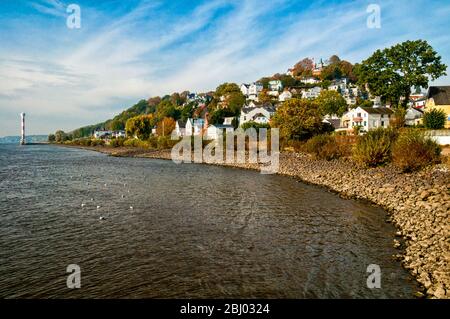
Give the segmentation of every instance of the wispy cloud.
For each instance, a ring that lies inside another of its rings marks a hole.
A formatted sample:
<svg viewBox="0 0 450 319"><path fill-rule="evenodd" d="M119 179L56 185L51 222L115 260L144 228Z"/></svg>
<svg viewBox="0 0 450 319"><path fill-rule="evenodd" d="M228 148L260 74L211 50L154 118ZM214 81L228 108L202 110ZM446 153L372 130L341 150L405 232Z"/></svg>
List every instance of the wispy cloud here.
<svg viewBox="0 0 450 319"><path fill-rule="evenodd" d="M356 63L375 50L408 39L424 38L430 42L444 58L444 62L450 64L449 36L446 31L450 24L442 12L450 9L450 4L433 4L423 1L382 1L382 29L366 29L367 1L351 1L315 2L297 1L217 0L192 3L183 1L110 1L95 5L90 1L80 0L82 9L82 30L70 30L65 27L66 3L56 0L43 0L32 3L32 20L19 22L11 16L0 20L10 32L0 37L4 44L0 50L0 118L6 119L7 124L0 126L0 136L16 132L15 118L8 117L22 110L30 113L30 126L34 133L46 133L60 128L67 130L107 119L141 98L184 90L201 91L212 90L223 81L239 82L255 80L263 76L284 71L305 56L320 58L335 54ZM428 13L428 20L422 22L424 7ZM39 118L39 122L32 122L33 114Z"/></svg>

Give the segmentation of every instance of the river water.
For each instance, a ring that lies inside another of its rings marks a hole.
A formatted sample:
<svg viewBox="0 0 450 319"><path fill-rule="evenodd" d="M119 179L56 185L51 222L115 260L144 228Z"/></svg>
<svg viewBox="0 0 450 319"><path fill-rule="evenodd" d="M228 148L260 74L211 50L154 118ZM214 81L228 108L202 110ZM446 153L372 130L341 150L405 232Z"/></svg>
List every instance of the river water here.
<svg viewBox="0 0 450 319"><path fill-rule="evenodd" d="M257 172L194 164L177 165L169 161L111 157L95 152L49 146L32 146L0 145L0 297L7 298L349 298L412 298L417 286L410 276L392 256L398 253L392 246L395 229L384 221L387 215L382 209L363 202L343 199L321 188L300 183L291 178L274 175L262 175ZM81 289L68 289L66 268L69 264L77 264L81 269ZM367 284L367 266L375 263L381 268L381 289L368 289Z"/></svg>

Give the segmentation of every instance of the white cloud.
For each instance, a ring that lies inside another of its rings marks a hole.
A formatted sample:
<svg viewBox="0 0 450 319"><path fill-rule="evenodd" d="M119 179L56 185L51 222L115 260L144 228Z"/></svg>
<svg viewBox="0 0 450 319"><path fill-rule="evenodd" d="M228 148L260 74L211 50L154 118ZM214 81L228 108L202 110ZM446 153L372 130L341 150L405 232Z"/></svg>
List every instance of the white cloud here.
<svg viewBox="0 0 450 319"><path fill-rule="evenodd" d="M278 14L281 9L293 4L288 1L232 1L218 0L207 2L181 15L172 16L164 12L164 4L152 1L143 1L127 14L114 18L112 14L96 11L92 8L82 7L83 28L79 31L66 30L64 18L59 29L53 24L41 26L40 33L47 46L45 51L37 44L15 42L13 46L0 49L0 114L5 118L22 111L39 116L40 123L34 125L35 133L47 133L59 128L70 130L80 126L105 120L142 98L186 90L211 90L224 81L253 81L263 76L285 71L301 58L307 56L319 58L335 54L355 62L367 57L375 49L408 39L425 38L444 56L444 62L450 63L450 52L446 45L450 36L438 30L441 24L449 25L438 14L427 22L428 29L410 22L422 18L422 2L416 8L405 2L384 1L382 8L382 29L369 31L366 26L366 2L353 2L343 5L320 6L313 3L312 7ZM57 17L64 12L64 4L56 0L47 0L32 4L37 11ZM12 134L10 127L0 127L0 135ZM15 30L25 38L23 30ZM446 5L441 10L448 10L450 5ZM49 32L54 32L54 38L49 37ZM409 8L408 14L404 14L405 8Z"/></svg>

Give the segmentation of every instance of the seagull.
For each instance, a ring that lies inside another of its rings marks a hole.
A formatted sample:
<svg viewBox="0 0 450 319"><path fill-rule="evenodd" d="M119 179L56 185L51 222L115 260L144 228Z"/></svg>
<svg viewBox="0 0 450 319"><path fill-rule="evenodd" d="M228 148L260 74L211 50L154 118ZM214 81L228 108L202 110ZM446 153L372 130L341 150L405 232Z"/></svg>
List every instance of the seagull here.
<svg viewBox="0 0 450 319"><path fill-rule="evenodd" d="M121 195L122 198L125 198L125 195Z"/></svg>
<svg viewBox="0 0 450 319"><path fill-rule="evenodd" d="M133 206L130 206L130 210L133 210L134 209Z"/></svg>
<svg viewBox="0 0 450 319"><path fill-rule="evenodd" d="M98 205L97 208L97 210L100 209L101 206Z"/></svg>
<svg viewBox="0 0 450 319"><path fill-rule="evenodd" d="M107 184L105 182L104 186L107 187Z"/></svg>
<svg viewBox="0 0 450 319"><path fill-rule="evenodd" d="M87 204L83 203L82 202L81 207L85 207L85 205Z"/></svg>
<svg viewBox="0 0 450 319"><path fill-rule="evenodd" d="M101 220L106 220L106 218L102 216L98 219Z"/></svg>
<svg viewBox="0 0 450 319"><path fill-rule="evenodd" d="M94 199L92 198L89 200L94 201Z"/></svg>

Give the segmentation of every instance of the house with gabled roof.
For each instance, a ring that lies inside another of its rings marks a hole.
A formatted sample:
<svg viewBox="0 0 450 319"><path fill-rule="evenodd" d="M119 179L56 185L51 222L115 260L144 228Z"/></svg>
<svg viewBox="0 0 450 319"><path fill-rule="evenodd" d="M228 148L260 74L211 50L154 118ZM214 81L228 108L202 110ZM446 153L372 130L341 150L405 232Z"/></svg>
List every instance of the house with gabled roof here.
<svg viewBox="0 0 450 319"><path fill-rule="evenodd" d="M425 105L425 111L429 111L434 109L441 110L445 112L447 116L447 120L445 126L446 128L450 128L450 86L430 86L427 95L427 99Z"/></svg>
<svg viewBox="0 0 450 319"><path fill-rule="evenodd" d="M394 112L389 108L381 107L377 108L371 107L362 107L360 106L356 108L349 111L344 115L342 120L343 126L349 129L353 129L355 127L360 127L361 130L366 132L372 129L382 127L386 128L390 126L390 121L392 120Z"/></svg>

